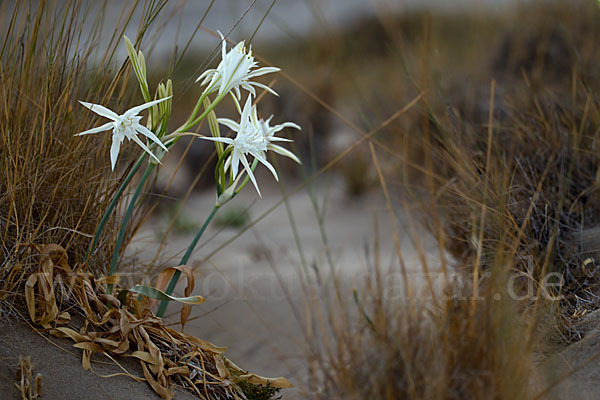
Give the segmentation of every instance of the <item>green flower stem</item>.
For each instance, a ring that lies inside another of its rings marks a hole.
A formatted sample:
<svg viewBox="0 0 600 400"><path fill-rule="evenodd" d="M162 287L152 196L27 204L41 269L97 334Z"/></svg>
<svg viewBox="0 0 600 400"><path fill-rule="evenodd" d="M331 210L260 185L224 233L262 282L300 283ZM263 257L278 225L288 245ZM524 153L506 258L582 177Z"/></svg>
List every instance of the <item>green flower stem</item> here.
<svg viewBox="0 0 600 400"><path fill-rule="evenodd" d="M117 263L121 247L125 234L128 222L131 217L135 205L145 183L156 165L149 163L128 206L125 216L124 216L120 230L118 234L108 276L112 276L116 273ZM107 289L107 294L112 294L113 288L113 284L108 284Z"/></svg>
<svg viewBox="0 0 600 400"><path fill-rule="evenodd" d="M221 94L223 95L218 95L208 108L205 108L205 111L198 117L191 121L186 122L186 123L176 130L176 132L182 132L186 131L190 129L204 119L218 104L227 94ZM196 108L190 118L191 120L196 113L197 113ZM197 105L198 109L203 103L199 101ZM201 98L202 102L203 100L202 96Z"/></svg>
<svg viewBox="0 0 600 400"><path fill-rule="evenodd" d="M179 265L185 265L188 261L192 254L195 247L206 229L214 217L216 213L220 206L215 205L213 209L196 235L187 250L180 262ZM176 270L170 280L165 291L166 294L171 295L175 288L177 282L181 274L182 271ZM167 307L168 303L167 301L161 301L156 315L161 318L163 317Z"/></svg>
<svg viewBox="0 0 600 400"><path fill-rule="evenodd" d="M201 96L198 100L190 116L187 121L189 121L195 118L195 117L199 111L205 100L208 97L208 93L206 92L201 95Z"/></svg>
<svg viewBox="0 0 600 400"><path fill-rule="evenodd" d="M115 194L111 202L107 208L99 224L89 248L85 258L84 263L87 263L96 246L99 239L103 231L104 227L113 211L120 197L147 156L147 153L144 153L138 160L134 165L129 173Z"/></svg>
<svg viewBox="0 0 600 400"><path fill-rule="evenodd" d="M226 178L224 168L224 164L226 157L234 150L229 146L225 151L220 154L217 163L215 170L215 181L217 184L217 197L221 195L223 191L227 188L226 182Z"/></svg>

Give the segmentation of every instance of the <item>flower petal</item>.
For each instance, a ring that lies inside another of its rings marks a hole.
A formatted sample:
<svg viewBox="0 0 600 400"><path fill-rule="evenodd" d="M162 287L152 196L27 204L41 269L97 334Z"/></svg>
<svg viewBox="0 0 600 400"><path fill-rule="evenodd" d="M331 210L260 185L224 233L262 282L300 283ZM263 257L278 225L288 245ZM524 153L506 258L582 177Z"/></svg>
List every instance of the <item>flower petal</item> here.
<svg viewBox="0 0 600 400"><path fill-rule="evenodd" d="M201 136L200 139L215 141L230 144L233 142L233 139L225 137L217 137Z"/></svg>
<svg viewBox="0 0 600 400"><path fill-rule="evenodd" d="M242 127L246 124L249 118L252 111L252 101L251 96L248 96L241 115L240 124Z"/></svg>
<svg viewBox="0 0 600 400"><path fill-rule="evenodd" d="M273 90L273 89L263 84L256 82L250 81L252 82L247 82L246 85L250 86L251 90L254 91L256 90L249 85L252 85L261 88L274 95L279 97L279 94ZM250 89L246 89L249 90L250 92ZM245 85L244 88L246 88Z"/></svg>
<svg viewBox="0 0 600 400"><path fill-rule="evenodd" d="M240 128L240 125L236 122L230 119L226 118L218 118L217 121L221 124L226 126L230 129L236 132L239 132Z"/></svg>
<svg viewBox="0 0 600 400"><path fill-rule="evenodd" d="M166 151L168 151L168 150L162 142L154 133L144 126L138 123L139 124L134 125L134 129L150 139Z"/></svg>
<svg viewBox="0 0 600 400"><path fill-rule="evenodd" d="M277 153L290 158L300 164L302 164L298 157L290 151L280 146L272 144L268 144L267 147L268 149L272 150Z"/></svg>
<svg viewBox="0 0 600 400"><path fill-rule="evenodd" d="M241 161L249 177L256 189L260 197L262 198L262 196L258 186L257 182L250 166L244 154L243 156L242 154Z"/></svg>
<svg viewBox="0 0 600 400"><path fill-rule="evenodd" d="M210 74L215 72L217 70L212 69L208 69L202 73L195 81L196 83L203 79L204 79L204 82L201 84L203 85Z"/></svg>
<svg viewBox="0 0 600 400"><path fill-rule="evenodd" d="M296 129L301 130L301 127L296 124L292 122L285 122L285 123L278 125L277 125L270 129L273 134L278 132L285 128L292 128Z"/></svg>
<svg viewBox="0 0 600 400"><path fill-rule="evenodd" d="M161 160L155 156L153 152L135 135L134 134L131 138L131 140L133 140L135 142L145 151L159 163L161 163Z"/></svg>
<svg viewBox="0 0 600 400"><path fill-rule="evenodd" d="M121 141L116 135L113 135L112 139L112 143L110 153L111 165L112 171L114 171L116 163L120 149Z"/></svg>
<svg viewBox="0 0 600 400"><path fill-rule="evenodd" d="M240 106L238 98L236 98L236 95L234 93L230 92L230 94L236 106L237 111L241 114L242 110L241 111L241 106Z"/></svg>
<svg viewBox="0 0 600 400"><path fill-rule="evenodd" d="M263 67L246 74L247 78L250 78L259 76L280 71L280 68L274 67Z"/></svg>
<svg viewBox="0 0 600 400"><path fill-rule="evenodd" d="M274 167L268 162L264 156L257 153L253 153L253 155L255 158L269 169L277 181L278 181L278 176L276 171Z"/></svg>
<svg viewBox="0 0 600 400"><path fill-rule="evenodd" d="M147 103L134 107L128 110L124 115L126 114L131 115L136 115L143 110L153 106L168 99L172 97L173 96L169 96L162 99L151 101Z"/></svg>
<svg viewBox="0 0 600 400"><path fill-rule="evenodd" d="M112 121L116 121L120 117L116 113L109 109L101 105L92 103L82 102L84 101L79 101L83 106L98 114L102 116L114 120Z"/></svg>
<svg viewBox="0 0 600 400"><path fill-rule="evenodd" d="M83 135L92 134L100 132L109 130L114 128L114 122L109 122L107 123L102 125L98 127L93 128L79 133L74 136L79 136Z"/></svg>
<svg viewBox="0 0 600 400"><path fill-rule="evenodd" d="M287 138L271 136L268 136L267 139L270 142L293 142L293 140Z"/></svg>
<svg viewBox="0 0 600 400"><path fill-rule="evenodd" d="M231 164L232 166L232 175L234 180L237 177L240 158L240 156L244 158L245 160L245 157L235 146L232 153L232 160Z"/></svg>
<svg viewBox="0 0 600 400"><path fill-rule="evenodd" d="M222 33L218 30L217 31L218 33L221 38L222 48L222 59L225 59L227 51L226 48L226 40Z"/></svg>
<svg viewBox="0 0 600 400"><path fill-rule="evenodd" d="M232 160L232 156L230 155L226 160L224 166L224 170L227 171L231 166Z"/></svg>
<svg viewBox="0 0 600 400"><path fill-rule="evenodd" d="M255 82L245 82L247 83L242 83L240 86L245 89L251 94L249 95L256 97L256 91L253 86L250 85L254 83ZM235 88L238 90L239 92L239 88Z"/></svg>

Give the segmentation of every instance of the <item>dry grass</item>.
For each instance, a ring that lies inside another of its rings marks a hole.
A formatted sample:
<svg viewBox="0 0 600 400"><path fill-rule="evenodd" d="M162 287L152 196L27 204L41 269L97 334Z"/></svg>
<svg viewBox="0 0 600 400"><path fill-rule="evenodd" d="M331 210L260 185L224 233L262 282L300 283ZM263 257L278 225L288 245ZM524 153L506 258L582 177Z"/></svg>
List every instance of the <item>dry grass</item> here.
<svg viewBox="0 0 600 400"><path fill-rule="evenodd" d="M389 272L375 259L363 286L352 293L339 276L329 283L310 279L306 283L308 317L306 331L312 397L322 399L531 399L544 388L532 386L536 358L542 355L548 336L557 331L568 341L578 338L568 321L598 307L598 275L587 259L597 259L594 237L600 217L596 192L600 168L596 148L600 122L597 9L594 4L556 5L517 10L530 16L528 27L518 32L503 28L516 17L438 17L413 15L400 22L385 16L373 22L378 28L358 55L369 62L353 62L353 53L306 52L299 53L328 61L311 72L318 87L304 88L315 99L299 108L310 120L301 124L319 137L335 125L323 115L334 114L340 98L360 98L364 101L349 108L362 120L341 119L352 129L363 134L365 143L345 172L351 190L359 192L376 178L386 198L390 218L395 221L397 208L417 203L421 219L441 248L439 266L427 263L425 250L417 244L424 282L412 280L398 245L399 293L385 291ZM222 356L222 350L164 327L135 300L110 298L103 292L102 277L115 239L109 228L89 265L81 266L90 238L117 183L108 171L106 141L79 139L72 135L93 125L91 113L76 112L78 99L111 104L130 105L125 90L127 69L90 69L96 36L83 37L81 2L67 2L62 13L55 15L47 2L35 8L18 3L12 15L0 52L2 169L5 173L0 183L0 229L2 249L0 304L4 313L27 304L30 318L58 335L67 335L83 349L87 363L93 351L114 354L135 351L154 390L168 399L173 380L205 398L248 395L263 378L245 374ZM541 278L554 271L564 278L560 293L566 296L557 306L540 296L512 299L508 283L518 270L534 283L534 295L542 293ZM193 381L192 369L210 375L215 392L208 393L206 381ZM99 62L108 66L121 36L117 34ZM82 332L62 325L81 316L91 321ZM386 119L405 104L419 104L402 118ZM427 280L438 272L446 279L440 289ZM343 49L343 37L334 37L325 45ZM77 307L73 316L62 313L66 304ZM129 305L129 309L106 306L106 302ZM464 46L475 31L482 37ZM464 274L452 281L454 266ZM241 386L226 386L228 379L238 380ZM393 63L383 57L391 48ZM380 76L390 76L383 88ZM137 224L149 213L140 212ZM72 290L55 282L57 277ZM386 120L382 127L373 121Z"/></svg>
<svg viewBox="0 0 600 400"><path fill-rule="evenodd" d="M266 380L241 369L223 356L224 350L207 342L167 328L160 319L155 317L144 302L122 290L118 299L106 294L105 283L117 283L104 278L115 241L114 227L118 220L114 215L90 260L83 264L93 234L120 181L132 164L115 175L107 163L110 135L85 141L74 135L96 124L92 113L84 112L77 100L104 104L119 111L140 102L130 97L128 87L130 66L116 64L113 56L137 7L144 8L137 36L138 41L167 1L148 0L144 2L124 3L114 34L109 40L100 38L104 14L93 7L106 10L107 3L95 4L80 1L2 2L0 12L7 29L0 45L0 140L2 145L0 192L0 227L2 258L0 269L0 312L7 318L27 314L31 321L53 335L72 339L75 347L83 350L83 367L89 369L92 354L101 353L113 358L125 355L138 359L146 381L158 395L168 400L173 397L173 385L184 387L202 399L264 399L272 397L280 387L289 385L285 379ZM145 217L141 211L129 232L129 237ZM20 386L23 392L32 390L30 386ZM128 165L124 156L120 164Z"/></svg>
<svg viewBox="0 0 600 400"><path fill-rule="evenodd" d="M2 43L0 79L2 84L0 133L3 155L0 161L4 175L1 181L0 208L1 218L2 273L6 273L15 263L22 261L30 245L37 243L55 243L65 247L73 260L83 260L90 239L94 232L116 182L106 163L107 149L105 140L82 140L74 135L92 124L91 115L81 112L77 100L85 99L95 101L111 99L113 103L126 103L130 101L123 93L118 93L124 82L124 69L119 70L110 57L119 40L111 42L103 55L94 52L99 43L93 31L84 31L83 27L102 23L99 18L95 20L85 15L87 11L81 2L68 2L60 5L43 2L37 7L17 1L11 11L9 4L2 4L8 30ZM110 253L112 245L110 232L103 237L101 249L89 266L96 275L104 274L104 261ZM111 67L105 68L90 68L92 60Z"/></svg>
<svg viewBox="0 0 600 400"><path fill-rule="evenodd" d="M370 278L351 300L341 274L328 284L309 279L306 284L309 379L315 398L388 399L533 399L542 394L546 383L536 382L539 362L558 341L563 344L582 338L570 324L586 312L598 309L597 243L599 162L597 144L600 128L599 77L597 44L600 38L597 22L600 11L596 4L580 2L568 6L560 3L520 6L515 13L491 17L480 15L460 17L412 16L407 20L382 19L372 23L383 26L374 42L387 42L390 50L369 58L369 68L345 60L345 74L332 82L334 92L352 91L347 82L361 82L361 88L370 88L375 101L360 103L364 124L402 104L392 98L408 99L415 92L425 95L418 111L396 121L371 140L371 167L376 171L390 208L389 218L396 218L396 207L418 212L420 220L441 248L437 265L428 264L421 232L412 232L421 261L420 265L407 265L400 250L395 271L374 263L365 273ZM403 268L416 269L423 282L409 278L400 279L404 298L387 293L389 280L402 275ZM511 29L520 14L529 16L527 26ZM395 77L383 88L375 71ZM544 280L551 272L560 285L544 287ZM439 275L446 277L441 289L428 283ZM461 273L454 281L451 272L455 269ZM551 299L558 294L565 296L559 302ZM331 68L323 61L322 70Z"/></svg>

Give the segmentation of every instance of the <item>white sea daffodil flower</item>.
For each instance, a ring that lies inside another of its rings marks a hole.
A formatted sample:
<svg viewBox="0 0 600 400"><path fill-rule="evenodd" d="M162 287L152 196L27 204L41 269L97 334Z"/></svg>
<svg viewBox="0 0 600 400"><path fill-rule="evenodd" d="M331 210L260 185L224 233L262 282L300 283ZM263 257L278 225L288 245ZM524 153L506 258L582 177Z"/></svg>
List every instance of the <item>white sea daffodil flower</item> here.
<svg viewBox="0 0 600 400"><path fill-rule="evenodd" d="M227 53L226 40L219 31L222 41L222 59L216 69L208 69L197 78L196 82L201 81L202 86L208 84L203 94L210 94L218 91L219 96L234 91L234 98L239 101L241 97L240 88L245 89L256 97L256 92L254 86L264 89L273 94L277 95L277 93L267 86L257 82L250 81L251 78L257 77L262 75L279 71L280 69L276 67L264 67L253 70L258 64L252 55L251 46L247 54L244 44L244 40L240 42Z"/></svg>
<svg viewBox="0 0 600 400"><path fill-rule="evenodd" d="M158 137L146 127L139 122L143 118L137 114L142 111L170 98L171 96L165 98L153 101L131 108L121 115L117 114L111 110L101 105L79 101L83 106L100 115L112 121L98 127L87 130L76 135L77 136L92 134L113 129L112 143L110 153L112 170L114 170L122 142L126 138L135 142L145 151L158 162L160 163L160 159L138 138L137 133L140 133L154 142L166 152L167 149Z"/></svg>
<svg viewBox="0 0 600 400"><path fill-rule="evenodd" d="M279 141L284 142L291 142L291 140L273 136L278 132L287 127L300 129L299 125L289 122L271 127L269 125L270 117L268 121L259 120L257 115L256 106L252 104L251 97L249 96L244 106L239 124L231 119L223 118L219 118L218 122L226 126L237 133L235 138L213 137L202 137L203 139L221 142L228 144L232 148L232 152L225 162L225 170L231 168L232 178L235 180L238 174L240 161L243 167L256 189L260 197L262 197L256 180L247 158L248 154L252 155L257 160L268 168L277 181L278 176L274 167L267 160L266 154L269 149L288 157L299 163L301 162L294 154L280 146L270 143Z"/></svg>

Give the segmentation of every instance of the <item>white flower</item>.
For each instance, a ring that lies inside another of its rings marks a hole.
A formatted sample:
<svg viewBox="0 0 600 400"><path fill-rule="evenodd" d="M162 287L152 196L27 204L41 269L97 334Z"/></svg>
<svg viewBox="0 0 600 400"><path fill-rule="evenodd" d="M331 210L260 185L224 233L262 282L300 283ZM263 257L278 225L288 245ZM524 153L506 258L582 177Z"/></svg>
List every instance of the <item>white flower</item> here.
<svg viewBox="0 0 600 400"><path fill-rule="evenodd" d="M232 174L232 178L235 180L238 174L240 161L260 196L260 191L250 165L246 156L249 154L253 156L270 170L277 181L278 176L273 166L267 161L266 152L270 150L291 158L300 164L300 161L294 154L280 146L270 143L280 141L291 142L291 140L273 136L278 132L287 127L300 129L299 125L289 122L271 127L269 125L270 117L267 121L259 120L257 115L256 106L252 105L251 97L249 96L244 106L239 124L227 118L219 118L218 122L226 126L237 133L235 138L211 137L203 137L203 139L226 143L233 148L232 153L225 162L225 170L231 168Z"/></svg>
<svg viewBox="0 0 600 400"><path fill-rule="evenodd" d="M222 34L218 32L222 39L222 60L216 69L211 69L207 70L199 76L196 82L202 80L201 85L209 84L203 94L209 94L218 91L219 95L225 94L233 90L236 93L234 97L240 100L240 87L246 89L255 97L256 93L253 86L257 86L277 95L272 89L260 83L250 81L249 79L266 74L279 71L281 69L274 67L264 67L253 70L258 64L253 58L251 48L247 54L243 41L239 43L227 53L226 41Z"/></svg>
<svg viewBox="0 0 600 400"><path fill-rule="evenodd" d="M132 140L157 161L161 162L144 143L137 137L137 133L140 133L153 141L165 151L168 150L155 134L139 122L142 117L137 114L144 110L170 98L170 96L165 98L153 101L131 108L122 115L119 115L104 106L80 101L83 106L104 117L112 120L112 121L98 127L87 130L76 135L84 135L96 133L113 129L112 145L110 152L112 170L114 170L121 144L125 138Z"/></svg>

